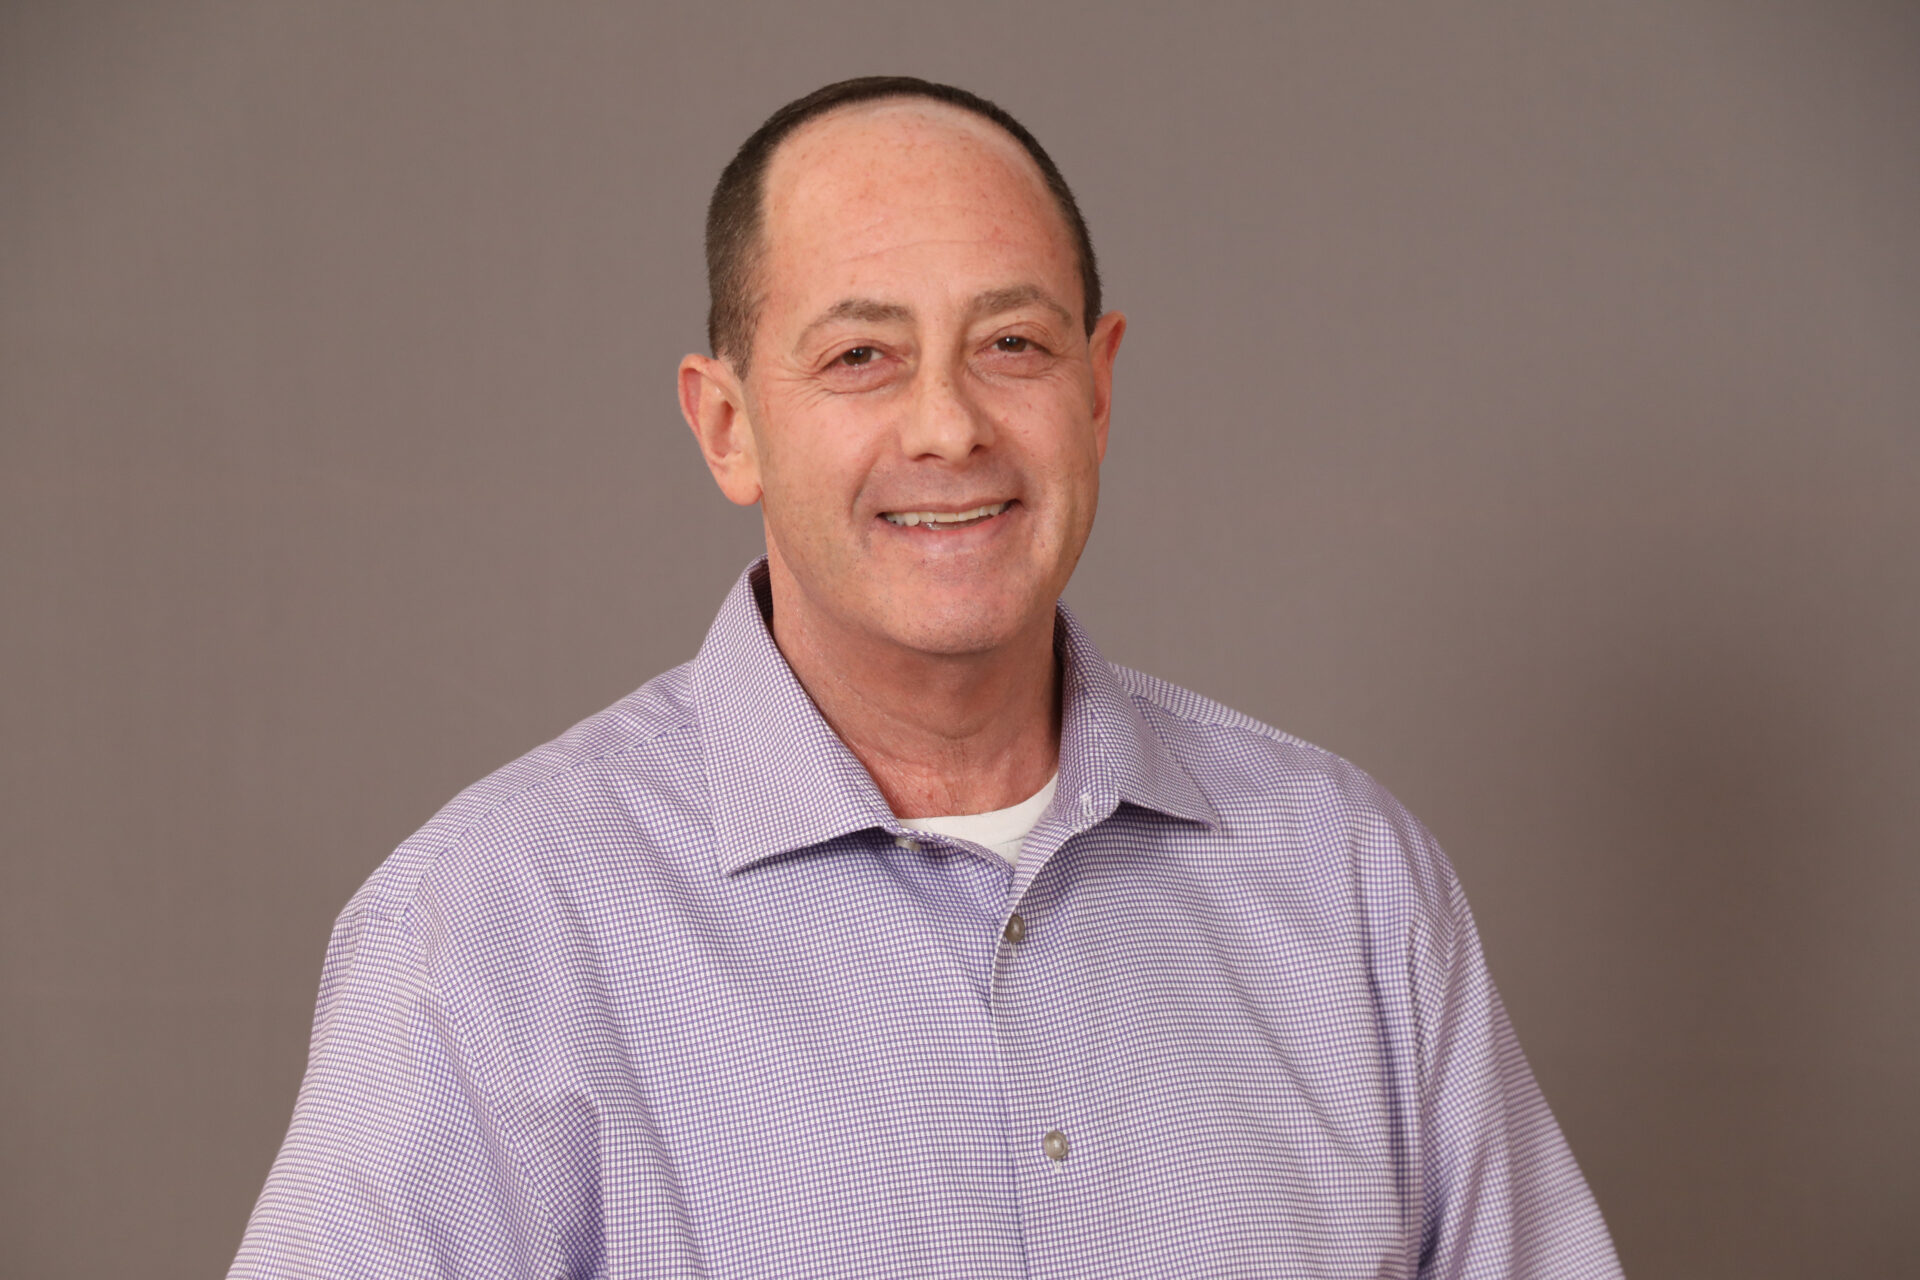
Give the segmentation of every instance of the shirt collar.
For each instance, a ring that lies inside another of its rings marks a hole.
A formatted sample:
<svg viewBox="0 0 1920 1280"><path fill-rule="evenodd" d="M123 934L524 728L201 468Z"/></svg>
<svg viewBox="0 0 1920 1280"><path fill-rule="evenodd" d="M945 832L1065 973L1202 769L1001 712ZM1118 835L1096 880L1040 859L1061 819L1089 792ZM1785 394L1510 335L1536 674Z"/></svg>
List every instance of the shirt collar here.
<svg viewBox="0 0 1920 1280"><path fill-rule="evenodd" d="M710 793L719 868L726 875L763 860L871 827L905 833L864 767L827 724L775 645L765 619L771 605L765 557L748 566L726 598L694 662L693 690ZM1108 818L1124 802L1214 827L1218 817L1188 771L1172 756L1064 603L1057 606L1055 643L1063 674L1062 742L1055 810L1076 831Z"/></svg>

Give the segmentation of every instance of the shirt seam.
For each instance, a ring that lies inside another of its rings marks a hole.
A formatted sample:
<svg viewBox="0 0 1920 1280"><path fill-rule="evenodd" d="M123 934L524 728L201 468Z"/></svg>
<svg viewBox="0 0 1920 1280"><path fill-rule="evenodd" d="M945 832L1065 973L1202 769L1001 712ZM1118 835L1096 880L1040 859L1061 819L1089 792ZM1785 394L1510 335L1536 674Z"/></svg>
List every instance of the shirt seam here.
<svg viewBox="0 0 1920 1280"><path fill-rule="evenodd" d="M1318 756L1350 768L1358 768L1337 753L1199 695L1191 695L1218 709L1219 715L1203 717L1186 712L1155 696L1151 689L1126 687L1131 683L1126 677L1135 676L1142 680L1155 680L1155 678L1117 664L1109 664L1115 671L1128 697L1137 704L1144 704L1182 723L1196 728L1240 731L1286 746L1306 748Z"/></svg>
<svg viewBox="0 0 1920 1280"><path fill-rule="evenodd" d="M424 882L445 859L459 849L479 828L510 807L521 804L536 793L585 768L652 745L671 734L699 727L698 716L688 714L661 728L577 758L570 759L528 780L475 813L456 831L431 844L414 846L421 857L418 869L401 884L394 884L390 893L383 888L369 895L360 907L380 918L397 922L414 912ZM402 850L412 843L411 838L398 848ZM373 883L379 881L384 878L377 872Z"/></svg>

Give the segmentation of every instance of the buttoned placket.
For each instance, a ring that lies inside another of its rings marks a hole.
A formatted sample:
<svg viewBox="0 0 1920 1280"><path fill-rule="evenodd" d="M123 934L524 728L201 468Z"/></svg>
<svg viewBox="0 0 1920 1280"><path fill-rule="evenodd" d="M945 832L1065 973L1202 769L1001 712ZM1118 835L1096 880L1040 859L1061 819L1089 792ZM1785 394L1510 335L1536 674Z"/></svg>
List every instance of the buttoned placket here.
<svg viewBox="0 0 1920 1280"><path fill-rule="evenodd" d="M1002 1078L1007 1082L1011 1145L1017 1161L1036 1162L1043 1174L1057 1170L1070 1153L1072 1142L1052 1108L1041 1102L1035 1111L1022 1095L1036 1093L1042 1100L1055 1095L1059 1083L1035 1078L1025 1062L1045 1052L1015 1046L1025 1038L1010 1023L1016 1019L1044 1027L1045 1019L1020 1018L1018 1008L1024 1001L1009 988L1009 975L1026 960L1028 968L1040 960L1033 947L1036 932L1032 917L1045 893L1034 891L1037 876L1023 890L1020 910L1010 911L1002 921L989 983L989 1000L1002 1066ZM943 843L943 838L901 833L893 835L892 845L909 854L926 854ZM1035 856L1032 866L1049 859L1049 850L1035 849ZM1007 884L1009 893L1023 881L1018 873ZM1029 1109L1037 1119L1023 1117Z"/></svg>
<svg viewBox="0 0 1920 1280"><path fill-rule="evenodd" d="M1099 800L1085 788L1062 795L1028 840L1005 890L987 983L987 1009L995 1034L1006 1119L1006 1143L1030 1277L1049 1273L1044 1242L1053 1238L1087 1206L1089 1174L1097 1168L1098 1136L1075 1125L1081 1082L1075 1073L1058 1007L1050 1007L1049 983L1065 953L1052 925L1072 912L1060 913L1076 851L1095 828ZM999 861L983 848L910 829L894 829L892 842L903 852L925 856L965 849L982 860Z"/></svg>
<svg viewBox="0 0 1920 1280"><path fill-rule="evenodd" d="M1079 1131L1074 1123L1076 1082L1065 1070L1057 1008L1049 1008L1050 979L1066 941L1054 928L1062 919L1056 908L1070 878L1076 843L1091 825L1092 799L1083 793L1055 810L1056 816L1035 829L1022 853L1018 872L1009 884L1009 900L996 950L988 1003L1000 1050L1008 1120L1008 1144L1031 1276L1046 1275L1048 1268L1032 1246L1056 1235L1088 1193L1086 1155L1094 1136Z"/></svg>

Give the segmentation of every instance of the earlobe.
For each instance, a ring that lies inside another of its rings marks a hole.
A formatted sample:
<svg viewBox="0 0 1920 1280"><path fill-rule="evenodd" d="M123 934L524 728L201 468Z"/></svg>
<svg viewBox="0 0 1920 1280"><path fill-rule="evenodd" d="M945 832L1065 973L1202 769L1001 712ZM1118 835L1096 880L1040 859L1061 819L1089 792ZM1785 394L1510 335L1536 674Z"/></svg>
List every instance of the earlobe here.
<svg viewBox="0 0 1920 1280"><path fill-rule="evenodd" d="M678 395L680 408L722 493L737 505L751 505L760 499L761 490L751 422L746 412L744 390L734 372L723 360L692 353L682 359L678 372Z"/></svg>

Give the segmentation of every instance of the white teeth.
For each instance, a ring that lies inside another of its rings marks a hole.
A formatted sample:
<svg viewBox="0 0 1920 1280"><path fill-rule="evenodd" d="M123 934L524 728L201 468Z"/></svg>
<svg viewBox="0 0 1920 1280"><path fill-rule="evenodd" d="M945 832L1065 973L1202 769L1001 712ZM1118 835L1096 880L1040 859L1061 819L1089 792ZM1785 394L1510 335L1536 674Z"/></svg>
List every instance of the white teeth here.
<svg viewBox="0 0 1920 1280"><path fill-rule="evenodd" d="M912 527L923 523L932 526L957 524L999 514L1009 506L1009 501L982 506L966 511L953 513L925 511L891 512L883 513L886 519L897 526Z"/></svg>

